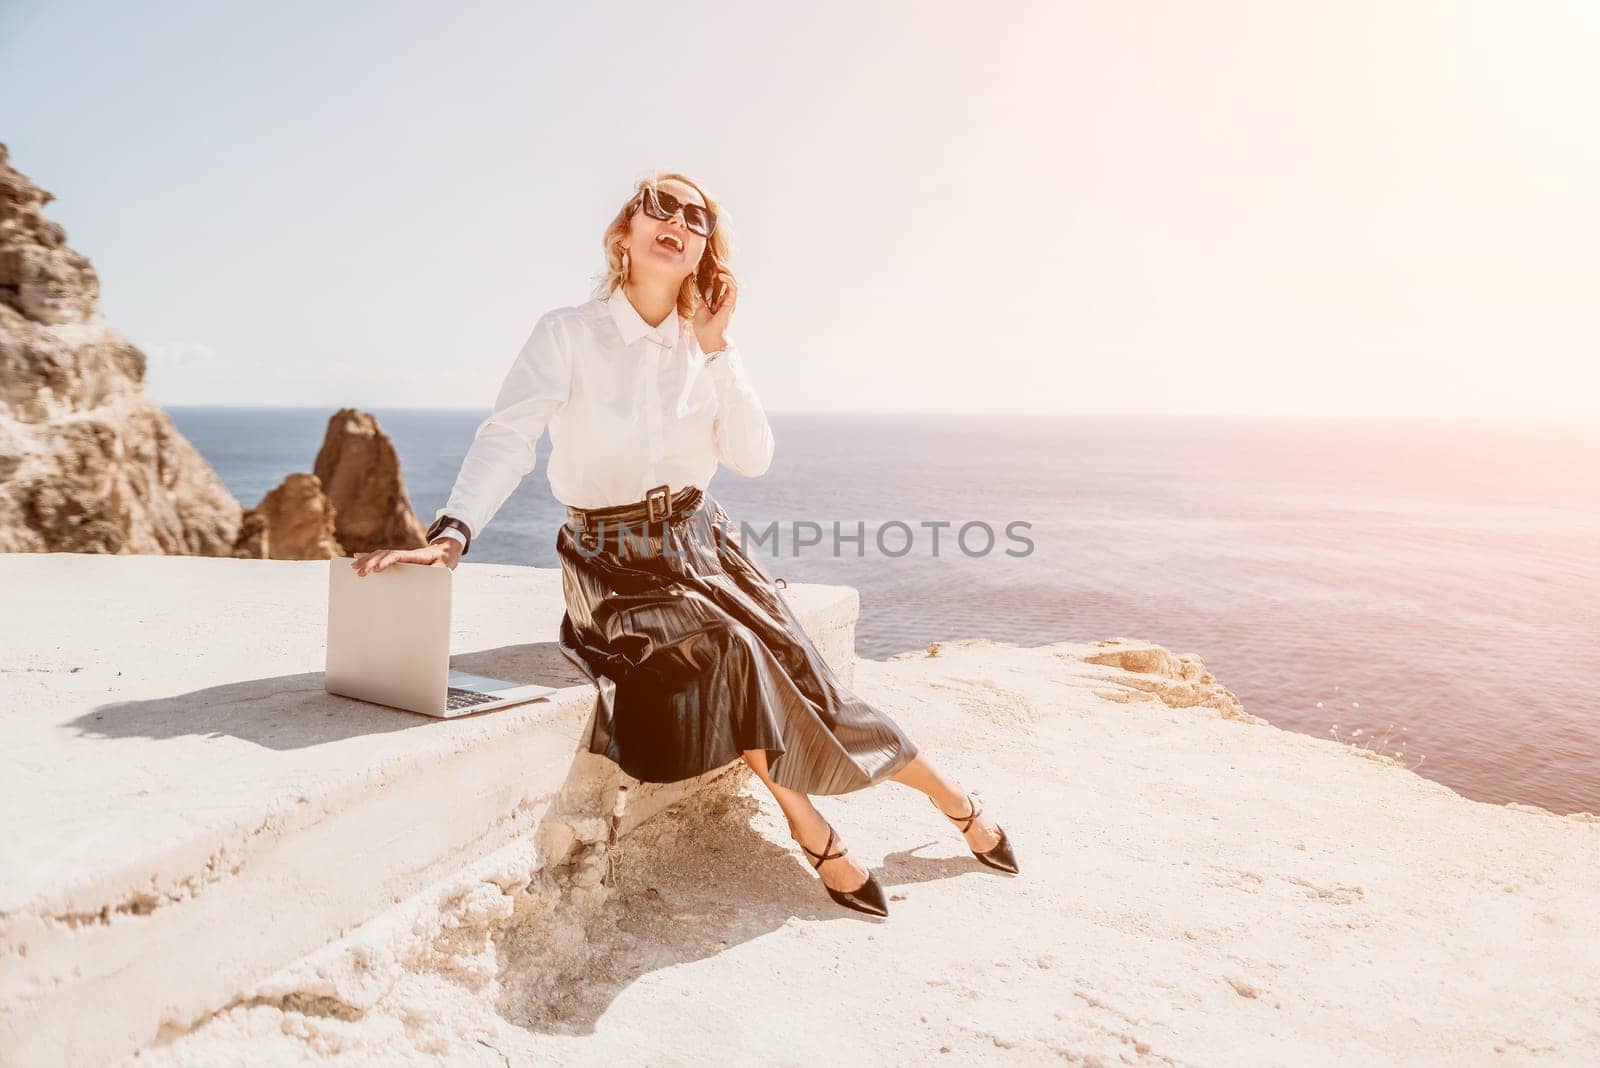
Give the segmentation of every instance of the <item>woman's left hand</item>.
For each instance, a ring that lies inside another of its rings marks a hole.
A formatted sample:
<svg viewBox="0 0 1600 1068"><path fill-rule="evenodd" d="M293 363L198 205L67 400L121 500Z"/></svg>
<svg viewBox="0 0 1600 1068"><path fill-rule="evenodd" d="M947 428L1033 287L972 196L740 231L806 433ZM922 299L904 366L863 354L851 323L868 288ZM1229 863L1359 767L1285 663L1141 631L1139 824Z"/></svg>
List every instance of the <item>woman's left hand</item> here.
<svg viewBox="0 0 1600 1068"><path fill-rule="evenodd" d="M693 321L695 332L703 352L708 354L727 347L727 329L737 302L738 284L732 273L725 268L718 271L717 280L725 286L720 305L714 308L704 305Z"/></svg>

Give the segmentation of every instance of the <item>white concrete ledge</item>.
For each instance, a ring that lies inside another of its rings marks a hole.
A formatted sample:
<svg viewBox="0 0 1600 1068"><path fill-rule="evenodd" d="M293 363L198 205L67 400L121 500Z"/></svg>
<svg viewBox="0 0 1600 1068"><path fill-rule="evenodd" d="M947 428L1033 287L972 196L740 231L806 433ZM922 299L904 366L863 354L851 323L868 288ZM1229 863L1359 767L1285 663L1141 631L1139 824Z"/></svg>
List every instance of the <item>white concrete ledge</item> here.
<svg viewBox="0 0 1600 1068"><path fill-rule="evenodd" d="M546 701L442 721L327 694L322 684L328 563L52 553L0 555L0 793L6 819L0 845L0 1064L99 1063L183 1030L249 985L534 829L557 862L573 864L573 845L600 847L724 773L666 786L634 783L608 761L582 751L595 691L553 644L563 610L558 570L465 562L455 573L452 666L474 673L562 687ZM850 684L858 597L849 587L795 585L783 593L830 665ZM631 787L621 821L609 821L620 786Z"/></svg>

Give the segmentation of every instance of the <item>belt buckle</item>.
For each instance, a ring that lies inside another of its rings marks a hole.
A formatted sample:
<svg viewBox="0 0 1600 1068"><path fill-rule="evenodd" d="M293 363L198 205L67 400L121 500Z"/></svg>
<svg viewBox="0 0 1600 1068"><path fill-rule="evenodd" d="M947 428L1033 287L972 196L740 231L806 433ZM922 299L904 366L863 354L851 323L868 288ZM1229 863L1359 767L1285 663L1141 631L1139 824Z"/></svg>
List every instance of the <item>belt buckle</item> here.
<svg viewBox="0 0 1600 1068"><path fill-rule="evenodd" d="M568 519L575 532L583 533L588 531L587 515L580 509L569 507L567 510Z"/></svg>
<svg viewBox="0 0 1600 1068"><path fill-rule="evenodd" d="M669 488L666 483L648 490L645 496L647 510L647 521L655 522L664 521L669 517L670 509ZM656 501L660 501L660 515L657 514Z"/></svg>

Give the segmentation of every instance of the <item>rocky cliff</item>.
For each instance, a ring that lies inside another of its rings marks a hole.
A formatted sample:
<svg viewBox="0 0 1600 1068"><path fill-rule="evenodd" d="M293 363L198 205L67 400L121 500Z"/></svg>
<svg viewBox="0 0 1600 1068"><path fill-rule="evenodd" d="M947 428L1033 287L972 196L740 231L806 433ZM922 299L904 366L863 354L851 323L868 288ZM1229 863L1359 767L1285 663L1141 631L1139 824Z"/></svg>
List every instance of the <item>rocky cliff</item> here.
<svg viewBox="0 0 1600 1068"><path fill-rule="evenodd" d="M99 281L87 257L67 246L64 228L41 215L52 195L9 166L7 149L0 143L0 551L53 551L232 555L242 510L213 470L145 392L146 359L142 352L105 322L99 306Z"/></svg>
<svg viewBox="0 0 1600 1068"><path fill-rule="evenodd" d="M99 306L99 280L88 258L66 245L66 231L41 213L54 196L10 166L7 148L0 142L0 551L128 553L307 559L393 546L423 545L424 526L411 510L393 445L370 414L343 408L332 417L313 473L295 473L246 512L201 455L145 391L146 356L106 322Z"/></svg>

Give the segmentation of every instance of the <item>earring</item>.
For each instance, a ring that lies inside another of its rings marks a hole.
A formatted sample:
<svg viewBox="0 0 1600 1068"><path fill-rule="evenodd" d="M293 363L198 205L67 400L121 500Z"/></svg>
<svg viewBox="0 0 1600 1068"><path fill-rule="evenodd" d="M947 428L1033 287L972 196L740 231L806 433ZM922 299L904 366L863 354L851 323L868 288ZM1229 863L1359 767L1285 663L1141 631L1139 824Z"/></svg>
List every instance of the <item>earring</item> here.
<svg viewBox="0 0 1600 1068"><path fill-rule="evenodd" d="M622 276L625 280L628 276L630 265L630 256L627 246L621 246L621 270Z"/></svg>

